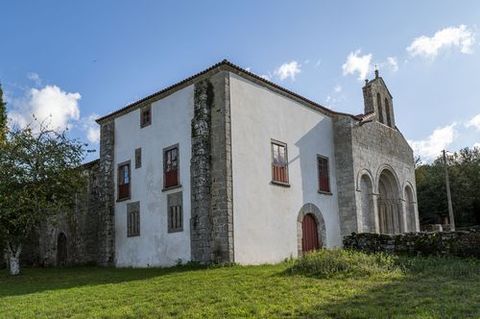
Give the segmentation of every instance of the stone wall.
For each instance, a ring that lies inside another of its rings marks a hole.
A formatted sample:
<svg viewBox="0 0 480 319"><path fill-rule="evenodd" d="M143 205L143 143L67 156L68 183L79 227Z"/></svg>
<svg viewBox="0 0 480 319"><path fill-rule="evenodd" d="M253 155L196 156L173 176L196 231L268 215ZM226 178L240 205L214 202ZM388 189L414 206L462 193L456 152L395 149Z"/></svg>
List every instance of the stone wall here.
<svg viewBox="0 0 480 319"><path fill-rule="evenodd" d="M353 130L354 120L348 116L342 116L334 118L335 164L338 194L339 215L341 234L345 235L357 230L357 224L355 194L355 178L353 162Z"/></svg>
<svg viewBox="0 0 480 319"><path fill-rule="evenodd" d="M99 187L98 201L99 207L97 219L98 221L98 254L97 263L101 265L113 265L115 260L115 225L114 221L115 211L115 195L114 166L114 157L115 123L113 119L101 124L100 137L99 181L100 189Z"/></svg>
<svg viewBox="0 0 480 319"><path fill-rule="evenodd" d="M395 235L391 235L362 233L358 234L354 233L344 238L344 248L353 249L371 253L376 252L394 253L394 254L414 256L420 255L425 256L433 255L440 256L475 257L480 259L480 231L473 229L466 231L444 232L432 232L410 233Z"/></svg>
<svg viewBox="0 0 480 319"><path fill-rule="evenodd" d="M191 222L191 240L192 260L207 263L215 262L220 263L233 262L234 255L233 248L233 216L232 193L231 153L230 120L229 77L228 72L220 72L208 79L200 81L195 84L194 95L194 116L192 120L192 148L191 171L191 187L192 191L191 200L192 217Z"/></svg>
<svg viewBox="0 0 480 319"><path fill-rule="evenodd" d="M379 181L381 172L386 169L390 171L395 178L398 210L407 215L407 200L404 193L407 186L411 188L413 195L416 191L413 152L402 134L395 128L391 128L374 120L365 122L358 121L346 116L341 115L335 117L334 123L335 151L337 183L339 191L339 212L342 236L355 232L378 229L377 206L377 198L379 194ZM367 214L375 215L368 218L362 217L362 198L361 179L363 175L367 175L373 187L370 194L372 205ZM418 231L418 216L415 194L411 203L415 221L411 227L407 229L407 219L401 221L403 230L412 231ZM372 225L363 225L365 220L372 220Z"/></svg>

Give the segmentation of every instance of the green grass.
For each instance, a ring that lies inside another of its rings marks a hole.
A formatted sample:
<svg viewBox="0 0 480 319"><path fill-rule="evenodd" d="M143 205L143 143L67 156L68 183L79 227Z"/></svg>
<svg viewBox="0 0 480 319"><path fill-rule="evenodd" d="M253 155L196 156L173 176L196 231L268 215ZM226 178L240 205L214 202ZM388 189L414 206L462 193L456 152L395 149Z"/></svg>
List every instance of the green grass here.
<svg viewBox="0 0 480 319"><path fill-rule="evenodd" d="M332 251L322 251L303 259L274 265L204 268L188 266L165 269L122 269L87 267L55 269L24 269L22 275L15 277L8 276L5 270L0 270L0 318L168 318L172 317L195 318L253 317L266 318L304 317L311 318L480 318L480 262L476 260L433 258L402 258L386 256L369 256L359 253Z"/></svg>

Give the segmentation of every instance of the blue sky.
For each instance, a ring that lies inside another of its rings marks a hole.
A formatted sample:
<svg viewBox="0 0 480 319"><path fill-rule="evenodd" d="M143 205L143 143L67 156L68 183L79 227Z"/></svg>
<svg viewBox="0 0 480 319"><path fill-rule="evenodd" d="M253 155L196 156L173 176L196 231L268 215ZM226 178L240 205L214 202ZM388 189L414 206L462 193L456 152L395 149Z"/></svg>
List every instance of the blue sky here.
<svg viewBox="0 0 480 319"><path fill-rule="evenodd" d="M39 117L51 116L53 124L59 127L69 126L73 135L89 142L96 149L98 132L93 120L203 69L225 58L235 63L335 110L357 114L363 112L362 86L364 77L371 77L376 64L393 95L397 125L424 160L432 159L442 148L453 150L480 143L480 47L479 43L480 1L414 1L224 1L32 1L3 2L0 23L2 33L0 61L0 81L6 94L11 120L19 126L28 123L33 112Z"/></svg>

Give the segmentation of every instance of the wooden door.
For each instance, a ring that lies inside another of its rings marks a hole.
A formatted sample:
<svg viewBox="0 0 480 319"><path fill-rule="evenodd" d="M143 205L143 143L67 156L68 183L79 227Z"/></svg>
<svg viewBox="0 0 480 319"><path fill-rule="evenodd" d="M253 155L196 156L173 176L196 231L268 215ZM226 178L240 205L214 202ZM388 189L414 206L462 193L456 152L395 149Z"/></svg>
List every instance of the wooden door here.
<svg viewBox="0 0 480 319"><path fill-rule="evenodd" d="M302 244L303 252L307 252L319 249L319 245L317 225L316 221L312 214L306 214L303 219L302 224Z"/></svg>

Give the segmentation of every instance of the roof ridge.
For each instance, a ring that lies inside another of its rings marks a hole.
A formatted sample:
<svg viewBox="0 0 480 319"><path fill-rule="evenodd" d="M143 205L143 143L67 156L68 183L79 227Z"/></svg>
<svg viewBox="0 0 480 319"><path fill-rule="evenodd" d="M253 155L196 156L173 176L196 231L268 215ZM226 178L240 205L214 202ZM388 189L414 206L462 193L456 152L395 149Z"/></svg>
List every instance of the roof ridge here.
<svg viewBox="0 0 480 319"><path fill-rule="evenodd" d="M338 112L324 106L299 94L283 87L235 64L224 58L222 61L216 63L205 69L182 80L149 95L134 102L130 103L119 109L101 117L95 120L98 124L104 120L120 113L128 111L128 109L132 108L154 97L167 92L175 88L194 80L199 77L211 71L224 65L232 68L253 78L258 80L283 92L293 96L325 112L335 115L340 115L349 116L357 120L361 120L361 118L355 115L347 113Z"/></svg>

